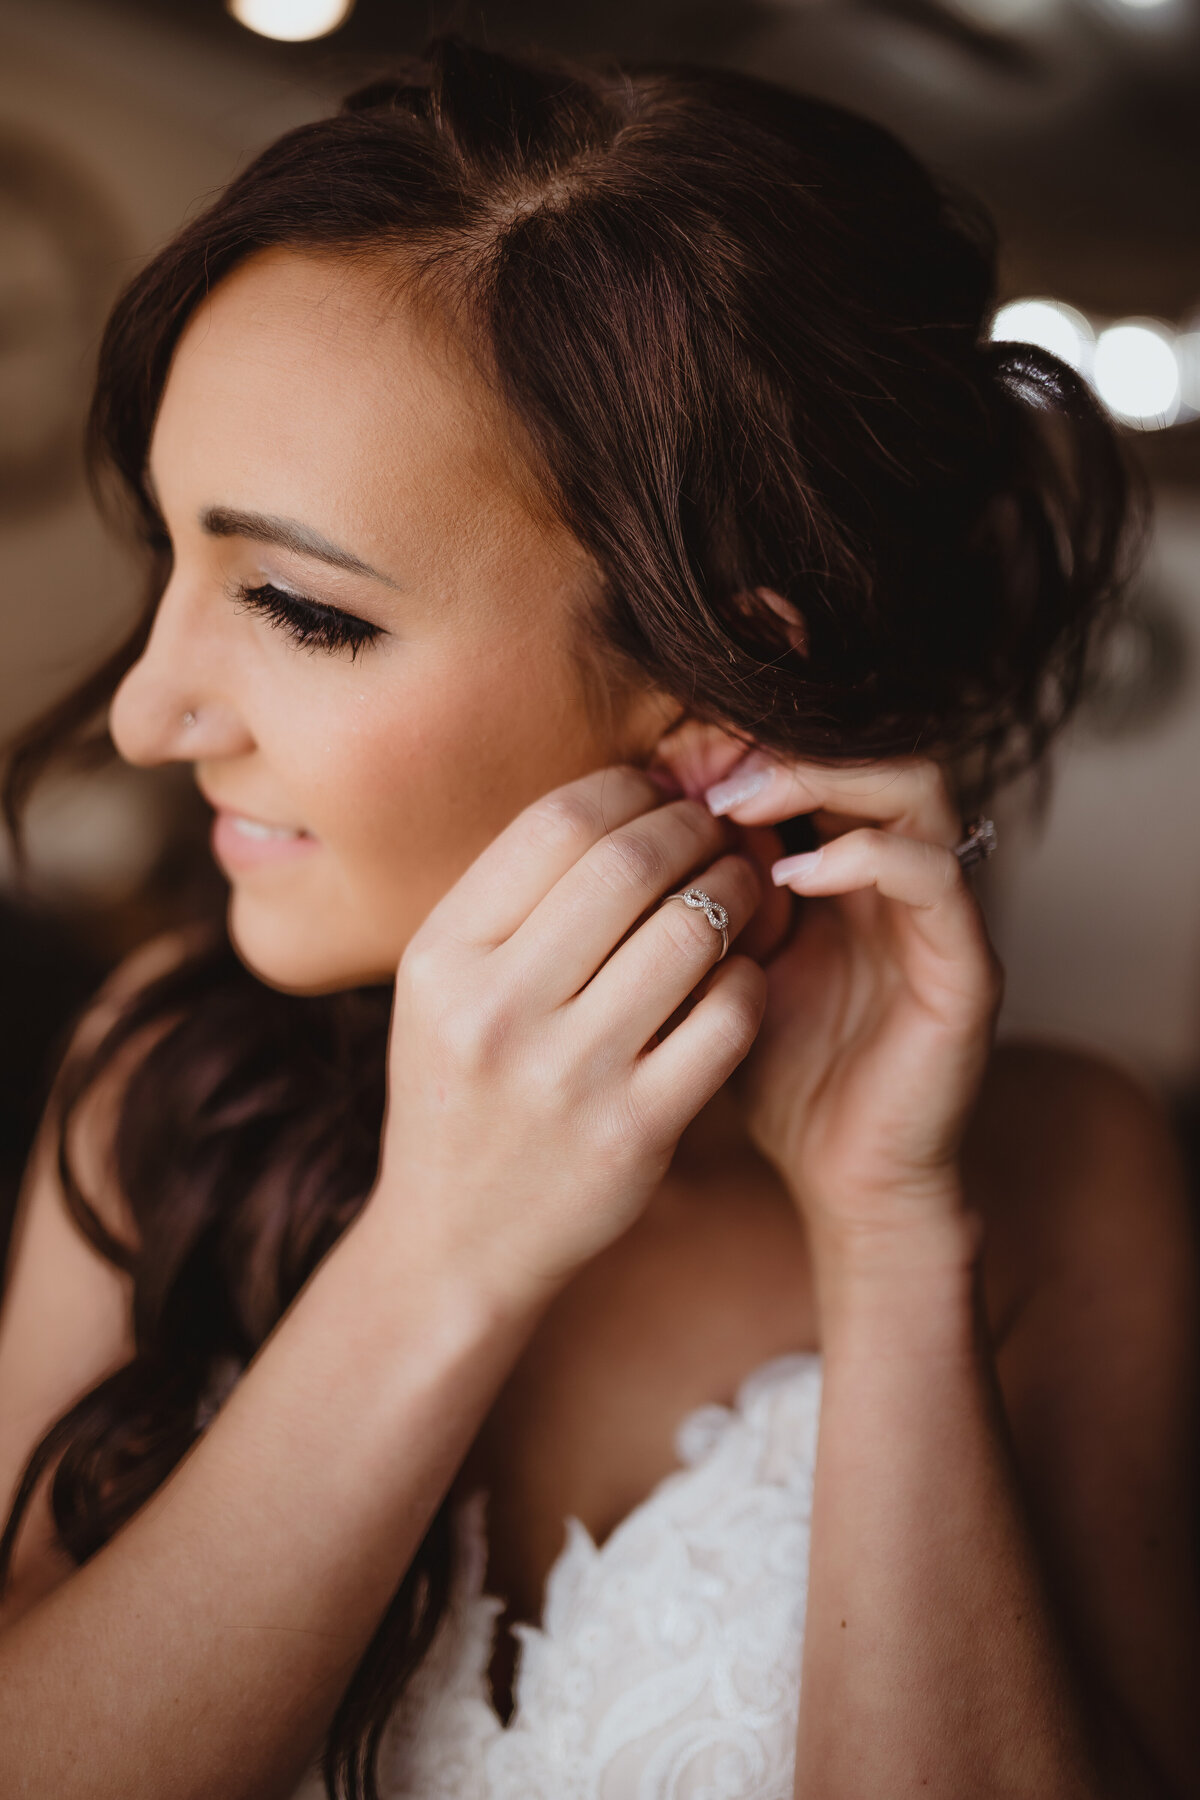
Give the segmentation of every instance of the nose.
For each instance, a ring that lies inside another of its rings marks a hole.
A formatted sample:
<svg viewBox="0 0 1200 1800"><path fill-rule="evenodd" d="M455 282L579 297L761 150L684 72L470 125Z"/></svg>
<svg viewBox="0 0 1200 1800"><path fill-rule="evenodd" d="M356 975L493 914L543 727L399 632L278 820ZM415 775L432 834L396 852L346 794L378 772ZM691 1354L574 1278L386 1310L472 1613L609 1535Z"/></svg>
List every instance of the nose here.
<svg viewBox="0 0 1200 1800"><path fill-rule="evenodd" d="M205 619L205 606L195 597L189 598L174 576L162 597L143 653L127 672L110 703L109 730L121 758L140 767L176 761L192 762L241 755L255 748L253 738L227 677L218 665L215 622Z"/></svg>

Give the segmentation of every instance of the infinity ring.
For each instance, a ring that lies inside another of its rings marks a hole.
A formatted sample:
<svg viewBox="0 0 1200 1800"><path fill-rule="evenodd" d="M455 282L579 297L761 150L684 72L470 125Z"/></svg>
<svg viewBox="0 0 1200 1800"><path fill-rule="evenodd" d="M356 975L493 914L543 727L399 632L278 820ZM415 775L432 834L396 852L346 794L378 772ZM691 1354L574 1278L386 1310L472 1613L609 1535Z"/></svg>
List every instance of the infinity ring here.
<svg viewBox="0 0 1200 1800"><path fill-rule="evenodd" d="M952 851L958 859L961 867L965 869L989 857L997 847L997 836L995 824L991 819L980 817L966 823L966 836Z"/></svg>
<svg viewBox="0 0 1200 1800"><path fill-rule="evenodd" d="M682 900L688 907L703 911L709 924L722 935L723 945L718 961L722 960L728 950L728 914L725 908L697 886L664 897L660 904L672 899Z"/></svg>

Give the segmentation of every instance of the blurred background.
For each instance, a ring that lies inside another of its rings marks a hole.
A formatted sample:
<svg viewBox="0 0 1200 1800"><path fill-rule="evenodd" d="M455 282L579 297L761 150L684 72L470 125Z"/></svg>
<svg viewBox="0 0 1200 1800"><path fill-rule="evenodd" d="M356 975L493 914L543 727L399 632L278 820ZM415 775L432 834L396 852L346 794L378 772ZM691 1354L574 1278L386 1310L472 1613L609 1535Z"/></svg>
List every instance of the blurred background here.
<svg viewBox="0 0 1200 1800"><path fill-rule="evenodd" d="M142 260L261 144L329 103L435 29L453 26L492 44L718 61L847 103L892 127L935 169L988 203L1000 227L1003 303L994 334L1042 342L1079 366L1120 421L1155 493L1154 539L1109 671L1058 752L1049 806L1035 807L1031 788L1011 789L994 808L1002 849L977 878L1009 979L1001 1035L1034 1032L1115 1055L1162 1091L1196 1157L1200 1048L1200 0L571 0L491 0L455 8L398 0L162 0L0 0L0 742L112 644L138 601L136 574L99 524L83 482L78 442L96 342L111 297ZM0 1196L12 1192L57 1032L105 967L181 900L193 813L180 783L120 771L60 780L39 799L32 822L32 890L18 894L11 863L1 862Z"/></svg>

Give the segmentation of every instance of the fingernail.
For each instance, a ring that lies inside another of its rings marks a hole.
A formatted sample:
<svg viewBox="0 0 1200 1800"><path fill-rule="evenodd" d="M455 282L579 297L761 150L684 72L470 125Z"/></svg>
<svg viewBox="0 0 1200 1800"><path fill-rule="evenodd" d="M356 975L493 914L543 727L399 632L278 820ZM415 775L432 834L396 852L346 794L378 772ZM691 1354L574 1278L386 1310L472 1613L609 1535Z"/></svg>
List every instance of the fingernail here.
<svg viewBox="0 0 1200 1800"><path fill-rule="evenodd" d="M823 857L823 848L815 851L795 855L781 859L771 865L771 876L775 885L782 885L794 879L803 879L815 872Z"/></svg>
<svg viewBox="0 0 1200 1800"><path fill-rule="evenodd" d="M770 770L761 768L734 774L728 778L709 787L703 796L713 816L721 816L761 792L770 779Z"/></svg>

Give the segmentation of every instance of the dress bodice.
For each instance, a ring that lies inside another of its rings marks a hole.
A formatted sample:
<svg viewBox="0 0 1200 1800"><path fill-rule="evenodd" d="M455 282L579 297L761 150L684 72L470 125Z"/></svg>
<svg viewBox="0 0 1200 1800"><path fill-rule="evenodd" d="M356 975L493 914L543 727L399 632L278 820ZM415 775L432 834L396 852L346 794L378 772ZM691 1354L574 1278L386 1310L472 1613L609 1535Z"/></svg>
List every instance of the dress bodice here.
<svg viewBox="0 0 1200 1800"><path fill-rule="evenodd" d="M742 1383L734 1406L707 1405L688 1414L675 1434L679 1463L598 1547L578 1519L567 1520L565 1545L547 1577L542 1622L512 1627L519 1644L511 1719L504 1724L493 1706L487 1677L502 1600L486 1593L486 1494L472 1493L455 1512L456 1553L450 1602L431 1647L390 1719L378 1760L382 1800L791 1800L820 1386L819 1357L795 1353L766 1362ZM321 1800L323 1786L314 1773L294 1800Z"/></svg>

